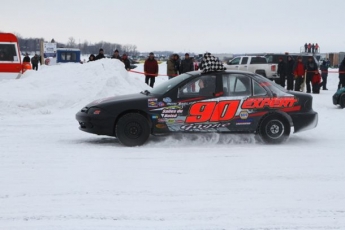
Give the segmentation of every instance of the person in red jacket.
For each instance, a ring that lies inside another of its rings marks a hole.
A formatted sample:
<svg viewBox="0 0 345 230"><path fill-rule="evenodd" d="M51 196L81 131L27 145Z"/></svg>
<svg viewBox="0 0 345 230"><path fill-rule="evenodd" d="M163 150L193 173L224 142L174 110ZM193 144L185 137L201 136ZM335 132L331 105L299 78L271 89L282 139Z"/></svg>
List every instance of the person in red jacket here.
<svg viewBox="0 0 345 230"><path fill-rule="evenodd" d="M149 58L145 61L144 66L144 72L146 77L145 78L145 83L153 88L155 81L155 77L159 76L158 75L159 68L158 66L158 62L155 60L154 55L152 52L149 54ZM150 84L149 82L150 79Z"/></svg>
<svg viewBox="0 0 345 230"><path fill-rule="evenodd" d="M298 57L298 61L295 64L293 74L294 72L295 78L295 91L300 91L301 85L303 83L305 75L305 71L306 69L304 63L302 61L302 57Z"/></svg>

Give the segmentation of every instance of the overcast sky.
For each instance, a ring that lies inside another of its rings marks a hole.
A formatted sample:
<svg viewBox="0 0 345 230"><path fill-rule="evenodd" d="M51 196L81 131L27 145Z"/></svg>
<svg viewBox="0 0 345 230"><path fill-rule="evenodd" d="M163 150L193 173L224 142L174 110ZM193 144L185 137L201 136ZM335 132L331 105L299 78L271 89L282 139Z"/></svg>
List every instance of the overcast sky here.
<svg viewBox="0 0 345 230"><path fill-rule="evenodd" d="M134 44L140 52L145 52L159 50L167 50L177 52L190 52L201 53L207 51L213 53L277 52L299 52L300 48L305 42L318 43L321 48L321 52L334 52L345 51L345 29L344 25L345 17L345 0L330 0L326 1L312 0L219 0L215 1L191 0L59 0L52 1L44 0L32 0L23 2L22 0L0 0L0 31L17 33L24 37L42 37L48 41L54 38L57 42L67 43L69 37L74 37L77 43L86 41L93 42L105 41L123 44Z"/></svg>

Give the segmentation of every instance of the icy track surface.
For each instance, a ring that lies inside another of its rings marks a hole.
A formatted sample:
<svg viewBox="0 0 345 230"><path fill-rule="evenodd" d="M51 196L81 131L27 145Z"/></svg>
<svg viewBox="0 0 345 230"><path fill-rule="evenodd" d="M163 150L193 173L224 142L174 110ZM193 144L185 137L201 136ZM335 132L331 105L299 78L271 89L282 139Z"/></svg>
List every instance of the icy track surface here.
<svg viewBox="0 0 345 230"><path fill-rule="evenodd" d="M89 102L99 98L136 92L147 89L143 76L124 71L122 63L114 60L103 60L91 63L49 66L28 72L19 80L0 81L0 230L93 230L97 229L136 230L168 229L185 230L218 230L229 229L252 230L303 230L345 229L345 180L344 123L345 111L333 105L331 98L336 90L338 79L337 74L329 74L328 90L314 96L313 107L319 114L319 124L316 129L292 135L285 144L274 146L256 143L252 135L176 135L165 137L152 137L146 145L132 148L122 147L115 138L93 135L79 131L74 114ZM162 74L166 74L166 63L159 66ZM158 77L157 84L166 81L167 77ZM142 71L142 65L135 70Z"/></svg>

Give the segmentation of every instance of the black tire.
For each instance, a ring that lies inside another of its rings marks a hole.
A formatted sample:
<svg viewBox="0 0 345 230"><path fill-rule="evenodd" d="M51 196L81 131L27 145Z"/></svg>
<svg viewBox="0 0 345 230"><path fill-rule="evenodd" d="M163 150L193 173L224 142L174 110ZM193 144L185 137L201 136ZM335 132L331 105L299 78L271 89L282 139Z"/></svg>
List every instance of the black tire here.
<svg viewBox="0 0 345 230"><path fill-rule="evenodd" d="M150 135L150 127L149 122L146 117L138 113L128 113L119 118L118 122L117 122L115 130L116 136L121 144L128 146L139 146L144 144L148 139Z"/></svg>
<svg viewBox="0 0 345 230"><path fill-rule="evenodd" d="M266 75L265 70L264 70L259 69L255 71L255 73L260 75L266 77Z"/></svg>
<svg viewBox="0 0 345 230"><path fill-rule="evenodd" d="M340 96L339 101L339 105L342 107L340 108L345 108L345 93L344 93Z"/></svg>
<svg viewBox="0 0 345 230"><path fill-rule="evenodd" d="M258 129L258 133L260 136L262 141L269 144L277 144L282 143L286 141L290 134L291 128L289 122L283 116L279 115L272 114L265 117L260 124L259 128Z"/></svg>

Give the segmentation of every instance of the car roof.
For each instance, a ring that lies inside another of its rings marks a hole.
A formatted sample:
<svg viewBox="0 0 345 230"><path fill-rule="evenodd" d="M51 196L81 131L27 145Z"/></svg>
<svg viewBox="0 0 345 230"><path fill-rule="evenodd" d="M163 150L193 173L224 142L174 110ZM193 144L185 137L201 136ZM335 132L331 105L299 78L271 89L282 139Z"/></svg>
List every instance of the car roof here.
<svg viewBox="0 0 345 230"><path fill-rule="evenodd" d="M205 73L198 71L193 71L185 73L185 74L194 75L192 76L200 75L216 73L229 73L248 74L253 75L255 74L249 71L233 70L222 70L224 71L219 71L205 72Z"/></svg>

